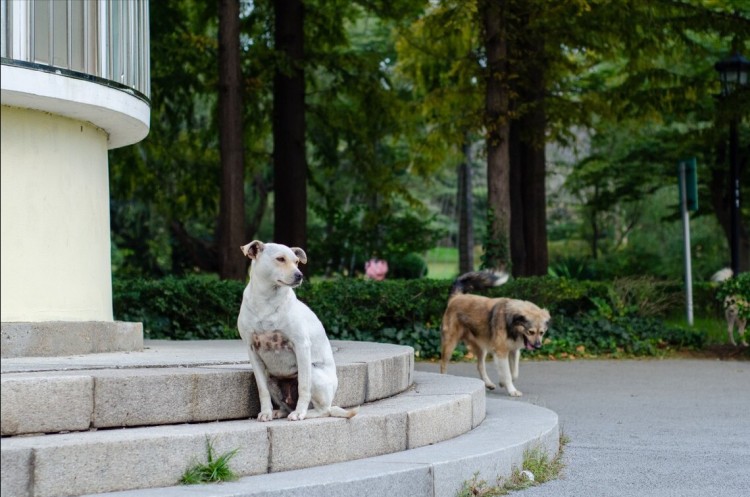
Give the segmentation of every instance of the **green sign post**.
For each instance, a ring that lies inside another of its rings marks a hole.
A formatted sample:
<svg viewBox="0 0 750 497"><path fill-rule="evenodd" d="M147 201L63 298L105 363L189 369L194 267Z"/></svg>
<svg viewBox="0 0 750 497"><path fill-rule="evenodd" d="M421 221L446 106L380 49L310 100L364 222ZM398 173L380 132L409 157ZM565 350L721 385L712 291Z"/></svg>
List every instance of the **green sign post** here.
<svg viewBox="0 0 750 497"><path fill-rule="evenodd" d="M697 188L697 170L695 157L690 159L679 161L678 166L678 171L680 199L680 208L683 222L684 244L684 264L686 295L686 310L688 325L692 326L694 321L693 312L692 277L690 236L689 217L689 211L697 211L698 207Z"/></svg>
<svg viewBox="0 0 750 497"><path fill-rule="evenodd" d="M695 158L691 158L685 160L679 161L678 166L680 185L680 203L682 204L683 195L687 195L687 209L692 212L696 212L698 208L697 175L697 162ZM685 193L683 194L682 182L685 184Z"/></svg>

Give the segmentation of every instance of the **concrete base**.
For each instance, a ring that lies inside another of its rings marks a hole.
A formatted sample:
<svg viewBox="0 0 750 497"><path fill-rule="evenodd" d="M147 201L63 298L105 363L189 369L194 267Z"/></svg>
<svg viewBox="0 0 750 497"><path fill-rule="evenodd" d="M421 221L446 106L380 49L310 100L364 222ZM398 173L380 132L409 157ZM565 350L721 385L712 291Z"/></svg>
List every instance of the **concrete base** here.
<svg viewBox="0 0 750 497"><path fill-rule="evenodd" d="M1 330L1 358L28 357L49 357L110 352L143 351L143 323L94 321L73 322L69 321L46 321L44 322L3 322Z"/></svg>

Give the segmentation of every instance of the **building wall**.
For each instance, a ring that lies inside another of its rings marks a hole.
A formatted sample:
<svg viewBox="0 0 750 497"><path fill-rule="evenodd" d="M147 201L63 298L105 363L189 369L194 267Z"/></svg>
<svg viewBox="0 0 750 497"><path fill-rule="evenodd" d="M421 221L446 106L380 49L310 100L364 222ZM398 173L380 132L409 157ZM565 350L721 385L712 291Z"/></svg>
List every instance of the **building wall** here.
<svg viewBox="0 0 750 497"><path fill-rule="evenodd" d="M108 135L89 123L34 110L3 106L1 113L2 145L0 149L1 249L2 284L0 304L2 322L31 321L109 321L113 320L110 256L108 161Z"/></svg>

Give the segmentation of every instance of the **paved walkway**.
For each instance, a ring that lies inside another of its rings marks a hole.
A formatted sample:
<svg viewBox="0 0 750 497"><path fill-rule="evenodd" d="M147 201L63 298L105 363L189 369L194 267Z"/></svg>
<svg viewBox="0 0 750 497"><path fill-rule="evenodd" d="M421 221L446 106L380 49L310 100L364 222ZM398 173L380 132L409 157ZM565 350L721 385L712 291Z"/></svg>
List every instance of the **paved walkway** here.
<svg viewBox="0 0 750 497"><path fill-rule="evenodd" d="M540 405L558 413L561 430L570 440L565 450L565 468L561 479L514 494L520 497L745 497L750 494L750 361L686 360L631 360L551 362L521 362L519 380L514 384L525 394L518 401ZM476 376L475 363L456 363L449 365L448 374ZM437 364L419 362L414 369L438 372ZM488 398L509 398L505 392L488 392Z"/></svg>

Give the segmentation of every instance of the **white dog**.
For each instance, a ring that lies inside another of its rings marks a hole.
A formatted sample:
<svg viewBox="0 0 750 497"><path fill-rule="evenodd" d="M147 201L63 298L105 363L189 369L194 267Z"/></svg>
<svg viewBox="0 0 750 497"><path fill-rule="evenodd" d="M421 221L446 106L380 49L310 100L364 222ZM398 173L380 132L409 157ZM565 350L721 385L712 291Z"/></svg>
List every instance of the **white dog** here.
<svg viewBox="0 0 750 497"><path fill-rule="evenodd" d="M337 374L331 347L322 323L306 305L297 299L293 289L302 283L303 276L298 267L299 262L306 263L308 258L302 249L271 243L263 243L257 240L241 247L242 252L252 260L250 280L243 293L243 299L238 319L238 328L241 336L248 347L250 361L258 388L261 407L257 420L262 421L285 417L291 420L328 416L350 418L357 413L357 409L347 410L331 405L338 386ZM272 397L280 409L273 411ZM308 411L311 401L314 409Z"/></svg>
<svg viewBox="0 0 750 497"><path fill-rule="evenodd" d="M736 324L739 334L741 346L749 346L744 336L747 320L739 316L740 312L740 308L745 308L750 306L749 302L738 295L727 295L724 300L725 317L727 322L728 339L731 345L736 345L734 337L734 329ZM713 274L710 280L715 283L722 283L732 278L734 274L732 268L724 268Z"/></svg>
<svg viewBox="0 0 750 497"><path fill-rule="evenodd" d="M750 306L748 302L737 295L729 295L724 299L725 315L727 322L729 343L732 345L737 345L734 338L734 329L736 324L740 340L740 344L743 346L749 346L744 336L747 320L740 316L740 309Z"/></svg>

